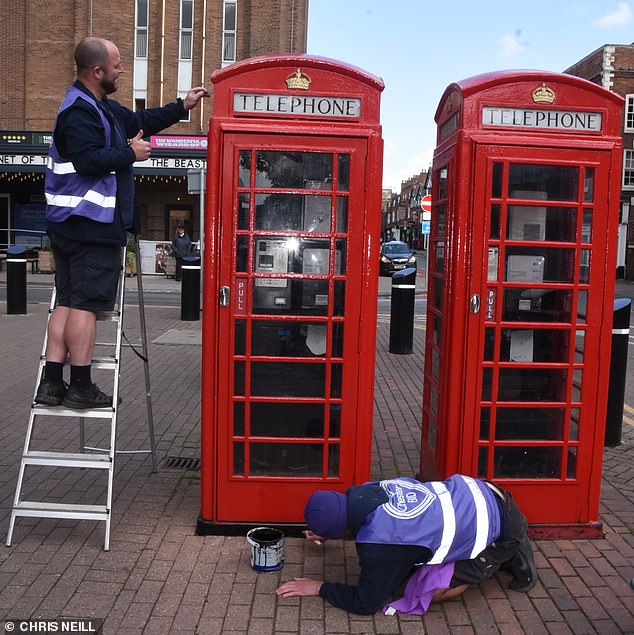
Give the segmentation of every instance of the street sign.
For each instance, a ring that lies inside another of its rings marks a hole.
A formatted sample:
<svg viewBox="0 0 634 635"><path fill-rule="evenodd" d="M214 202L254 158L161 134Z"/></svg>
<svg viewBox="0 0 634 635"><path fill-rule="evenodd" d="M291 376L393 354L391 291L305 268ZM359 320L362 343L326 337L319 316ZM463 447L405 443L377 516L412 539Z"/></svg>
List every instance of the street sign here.
<svg viewBox="0 0 634 635"><path fill-rule="evenodd" d="M429 211L426 211L422 212L422 221L431 221L431 212Z"/></svg>
<svg viewBox="0 0 634 635"><path fill-rule="evenodd" d="M421 203L421 207L424 212L430 212L432 208L432 199L431 195L426 195L422 198Z"/></svg>
<svg viewBox="0 0 634 635"><path fill-rule="evenodd" d="M421 231L423 235L427 235L430 234L430 229L431 221L423 221L421 224Z"/></svg>

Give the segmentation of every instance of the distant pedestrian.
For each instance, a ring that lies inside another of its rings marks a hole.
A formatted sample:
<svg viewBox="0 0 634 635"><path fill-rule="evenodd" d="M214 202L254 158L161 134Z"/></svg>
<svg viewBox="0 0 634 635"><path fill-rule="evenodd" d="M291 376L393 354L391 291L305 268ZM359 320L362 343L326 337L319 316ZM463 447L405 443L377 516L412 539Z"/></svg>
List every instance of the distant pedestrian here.
<svg viewBox="0 0 634 635"><path fill-rule="evenodd" d="M176 228L176 232L172 242L172 248L176 261L176 269L175 278L177 281L181 280L182 272L183 259L192 254L192 241L186 232L184 227L182 224L178 224Z"/></svg>
<svg viewBox="0 0 634 635"><path fill-rule="evenodd" d="M386 612L424 613L432 601L442 601L458 596L472 585L484 581L501 569L509 571L513 577L509 588L525 593L536 585L537 575L531 545L527 535L527 521L514 502L510 493L489 482L461 475L455 475L442 482L422 482L403 477L350 487L345 495L331 490L318 490L311 495L305 507L304 517L309 529L306 533L307 540L319 544L326 539L343 538L349 531L355 539L360 563L360 574L356 586L297 577L280 585L276 593L283 597L319 595L335 606L354 613L371 614L383 606L398 587L410 576L403 598L386 607Z"/></svg>

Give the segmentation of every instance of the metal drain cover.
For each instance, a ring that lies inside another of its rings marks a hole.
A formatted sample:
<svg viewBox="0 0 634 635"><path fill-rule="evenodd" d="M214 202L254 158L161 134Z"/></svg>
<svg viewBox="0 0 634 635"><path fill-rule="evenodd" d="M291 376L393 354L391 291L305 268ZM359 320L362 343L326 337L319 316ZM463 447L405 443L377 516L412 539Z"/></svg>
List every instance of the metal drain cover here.
<svg viewBox="0 0 634 635"><path fill-rule="evenodd" d="M161 466L164 468L181 469L195 471L200 471L200 458L192 457L167 456L163 461Z"/></svg>

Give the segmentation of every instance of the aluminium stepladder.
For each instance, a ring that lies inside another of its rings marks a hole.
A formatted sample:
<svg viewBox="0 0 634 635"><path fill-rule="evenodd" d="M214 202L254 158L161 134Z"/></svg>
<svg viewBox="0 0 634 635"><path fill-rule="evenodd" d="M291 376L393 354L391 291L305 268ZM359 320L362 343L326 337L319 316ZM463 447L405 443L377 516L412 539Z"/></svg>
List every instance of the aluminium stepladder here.
<svg viewBox="0 0 634 635"><path fill-rule="evenodd" d="M98 322L114 322L116 326L114 341L96 342L91 368L112 371L113 407L82 410L38 405L33 401L44 371L48 332L48 321L56 304L56 289L52 294L44 340L40 357L30 413L7 537L6 545L10 547L16 518L25 517L90 520L105 521L104 551L109 550L115 463L115 455L120 454L151 454L152 472L157 471L154 431L149 373L148 352L141 270L139 242L137 236L136 247L137 283L141 337L140 342L141 354L130 344L131 348L143 362L149 439L149 450L116 450L117 419L120 406L119 393L122 341L125 337L123 326L125 291L125 268L127 249L122 248L122 260L114 311L98 313ZM104 504L81 504L74 502L51 502L44 500L23 500L23 488L27 466L33 466L87 470L97 470L107 475ZM51 417L79 417L79 452L74 452L33 449L32 444L38 420L54 421ZM97 447L86 445L85 434L85 424L88 419L109 421L110 429L105 436L108 441L107 447Z"/></svg>

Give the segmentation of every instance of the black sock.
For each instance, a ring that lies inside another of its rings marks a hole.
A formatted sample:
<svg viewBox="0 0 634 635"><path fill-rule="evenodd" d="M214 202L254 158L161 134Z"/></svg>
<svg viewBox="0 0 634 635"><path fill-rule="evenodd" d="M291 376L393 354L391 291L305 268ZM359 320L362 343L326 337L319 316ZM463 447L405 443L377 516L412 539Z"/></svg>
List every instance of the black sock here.
<svg viewBox="0 0 634 635"><path fill-rule="evenodd" d="M45 365L45 379L56 382L63 381L63 370L64 364L59 362L47 361Z"/></svg>
<svg viewBox="0 0 634 635"><path fill-rule="evenodd" d="M90 386L92 384L91 375L91 366L89 365L83 366L71 365L71 372L70 376L71 380L71 384L74 384L81 388Z"/></svg>

